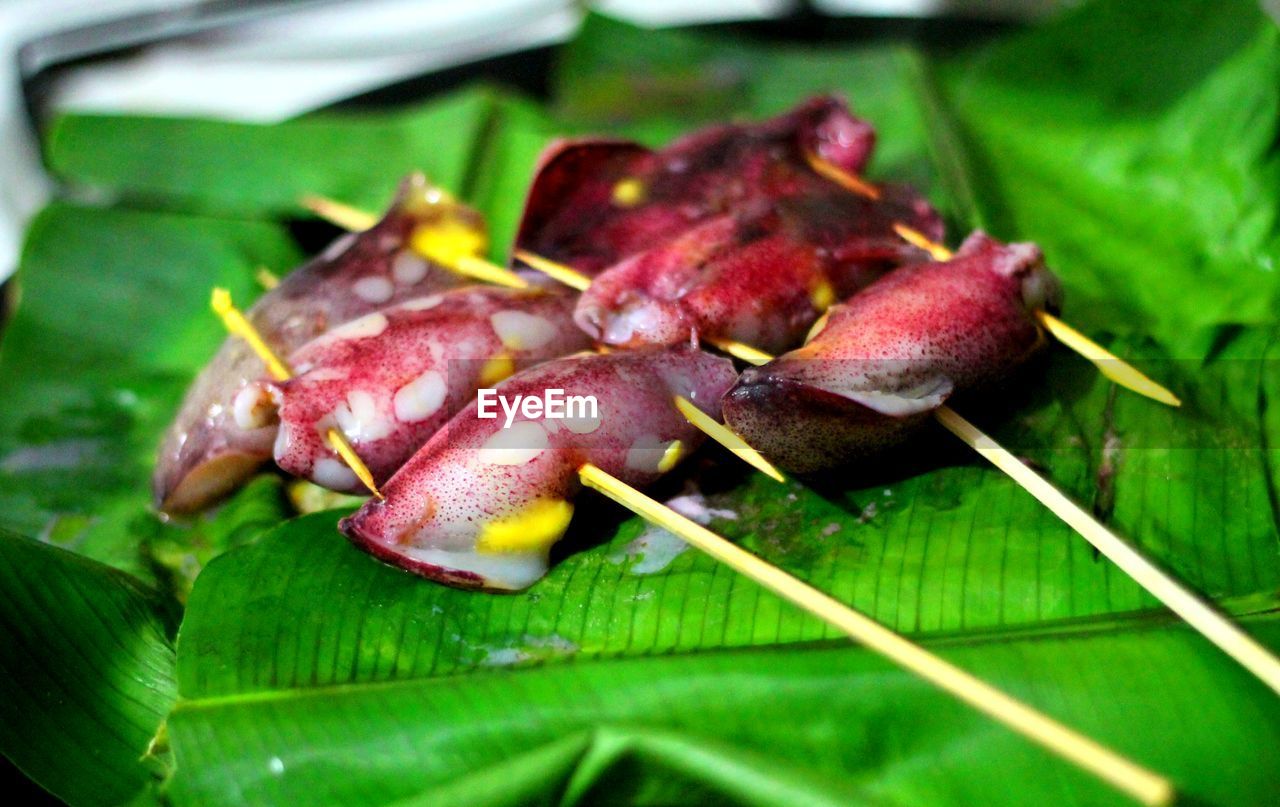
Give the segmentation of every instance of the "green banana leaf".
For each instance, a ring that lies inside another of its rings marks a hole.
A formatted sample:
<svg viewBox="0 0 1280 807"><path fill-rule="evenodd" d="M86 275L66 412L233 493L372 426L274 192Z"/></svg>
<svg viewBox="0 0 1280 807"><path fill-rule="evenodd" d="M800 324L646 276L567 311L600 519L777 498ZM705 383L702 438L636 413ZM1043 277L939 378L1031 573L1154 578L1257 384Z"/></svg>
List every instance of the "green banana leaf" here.
<svg viewBox="0 0 1280 807"><path fill-rule="evenodd" d="M170 600L138 585L129 575L69 552L0 530L0 586L6 595L0 614L0 667L6 690L0 709L5 754L22 770L70 804L118 805L143 793L164 770L158 758L146 757L152 738L176 699L173 638L179 613Z"/></svg>
<svg viewBox="0 0 1280 807"><path fill-rule="evenodd" d="M278 478L265 474L217 511L189 523L161 523L150 510L148 482L155 447L188 382L224 337L207 309L209 287L222 284L248 304L259 265L283 272L303 259L286 226L307 191L377 209L402 173L421 168L487 214L495 258L505 258L537 152L556 135L595 131L660 143L702 121L774 113L815 92L838 91L879 128L874 176L916 183L948 214L955 243L972 227L1041 243L1067 288L1067 318L1173 387L1185 404L1175 412L1116 389L1079 358L1058 349L1009 385L954 405L1242 623L1267 646L1280 649L1280 415L1272 349L1278 335L1280 43L1275 25L1245 0L1170 4L1094 3L1042 27L977 49L934 53L903 46L782 46L701 33L643 31L594 15L562 51L546 105L483 86L390 115L321 113L276 126L76 114L58 121L45 147L50 164L70 187L96 190L109 206L54 202L30 228L18 280L20 297L0 343L0 526L31 538L0 536L3 754L72 805L158 799L172 803L488 804L706 801L761 804L1117 803L1119 795L867 652L664 533L587 494L547 578L523 594L493 597L441 588L380 564L349 546L333 529L341 510L293 519ZM1009 481L938 429L898 455L781 487L708 447L654 491L702 510L714 530L1170 778L1193 802L1263 804L1280 789L1280 705L1264 687L1156 607L1155 601ZM170 644L177 602L185 602L175 654Z"/></svg>

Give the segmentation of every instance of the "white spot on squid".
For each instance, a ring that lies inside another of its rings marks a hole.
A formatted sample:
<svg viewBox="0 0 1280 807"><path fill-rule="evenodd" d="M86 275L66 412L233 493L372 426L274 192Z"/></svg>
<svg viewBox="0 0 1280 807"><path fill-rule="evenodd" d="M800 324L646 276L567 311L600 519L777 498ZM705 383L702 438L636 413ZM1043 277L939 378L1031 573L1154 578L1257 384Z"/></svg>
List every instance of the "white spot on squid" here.
<svg viewBox="0 0 1280 807"><path fill-rule="evenodd" d="M490 321L495 332L505 347L512 350L535 350L542 347L552 340L556 334L556 327L545 318L516 310L504 310L491 315Z"/></svg>
<svg viewBox="0 0 1280 807"><path fill-rule="evenodd" d="M438 371L428 370L398 389L393 398L393 410L396 417L401 422L410 423L422 420L437 412L443 404L447 393L447 386L444 378Z"/></svg>
<svg viewBox="0 0 1280 807"><path fill-rule="evenodd" d="M342 380L348 378L348 372L345 368L331 367L319 367L321 368L312 369L305 371L299 370L298 374L300 377L305 375L305 380L311 382L324 382Z"/></svg>
<svg viewBox="0 0 1280 807"><path fill-rule="evenodd" d="M389 324L385 315L380 312L374 312L346 323L330 331L322 337L325 342L375 337L385 331Z"/></svg>
<svg viewBox="0 0 1280 807"><path fill-rule="evenodd" d="M341 461L328 457L323 457L316 461L312 469L312 479L320 486L334 490L348 490L355 486L358 480L354 473Z"/></svg>
<svg viewBox="0 0 1280 807"><path fill-rule="evenodd" d="M261 428L270 423L274 409L274 402L269 392L257 382L246 386L238 392L233 401L233 414L236 425L243 430L251 430Z"/></svg>
<svg viewBox="0 0 1280 807"><path fill-rule="evenodd" d="M529 463L549 446L548 432L536 421L520 421L498 432L487 440L479 450L481 462L485 464L502 465L523 465Z"/></svg>
<svg viewBox="0 0 1280 807"><path fill-rule="evenodd" d="M580 416L568 417L555 421L547 421L560 423L570 431L576 434L589 434L594 432L600 428L602 422L600 417L598 416Z"/></svg>
<svg viewBox="0 0 1280 807"><path fill-rule="evenodd" d="M273 455L277 458L282 458L287 454L294 441L293 428L287 421L282 421L276 436L273 447Z"/></svg>
<svg viewBox="0 0 1280 807"><path fill-rule="evenodd" d="M443 295L437 294L412 299L399 304L397 308L407 311L419 311L428 310L438 306L443 302Z"/></svg>
<svg viewBox="0 0 1280 807"><path fill-rule="evenodd" d="M646 434L637 438L628 451L625 462L627 468L633 470L649 473L657 473L669 443L652 434Z"/></svg>
<svg viewBox="0 0 1280 807"><path fill-rule="evenodd" d="M356 233L347 233L333 241L321 254L322 259L328 261L332 261L347 250L354 242L356 238Z"/></svg>
<svg viewBox="0 0 1280 807"><path fill-rule="evenodd" d="M363 390L356 389L348 392L346 402L338 406L334 411L334 417L343 433L353 442L366 442L380 439L392 432L393 424L380 413L376 400L372 394Z"/></svg>
<svg viewBox="0 0 1280 807"><path fill-rule="evenodd" d="M361 299L371 303L384 303L391 299L394 293L394 287L391 281L385 277L373 275L361 278L352 284L352 291Z"/></svg>
<svg viewBox="0 0 1280 807"><path fill-rule="evenodd" d="M427 274L429 265L425 259L410 250L401 250L396 255L391 264L391 274L396 283L403 285L412 285L421 281Z"/></svg>

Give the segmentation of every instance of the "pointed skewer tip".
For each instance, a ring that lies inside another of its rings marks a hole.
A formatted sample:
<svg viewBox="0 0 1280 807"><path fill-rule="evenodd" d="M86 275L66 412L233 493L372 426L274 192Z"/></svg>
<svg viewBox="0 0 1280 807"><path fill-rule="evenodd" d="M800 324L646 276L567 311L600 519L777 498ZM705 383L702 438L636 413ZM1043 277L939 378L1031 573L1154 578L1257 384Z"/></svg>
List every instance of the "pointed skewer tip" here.
<svg viewBox="0 0 1280 807"><path fill-rule="evenodd" d="M1132 365L1109 351L1057 317L1040 308L1034 313L1038 322L1061 343L1094 364L1104 376L1123 387L1151 399L1172 407L1181 407L1181 400L1169 390L1144 374Z"/></svg>
<svg viewBox="0 0 1280 807"><path fill-rule="evenodd" d="M578 469L583 486L593 489L728 566L881 655L1062 758L1101 779L1145 805L1166 805L1173 799L1173 788L1168 780L1001 691L848 606L676 512L589 462Z"/></svg>
<svg viewBox="0 0 1280 807"><path fill-rule="evenodd" d="M757 450L752 447L736 433L704 412L685 397L677 395L674 399L676 407L691 424L725 448L753 467L780 483L786 483L786 477Z"/></svg>

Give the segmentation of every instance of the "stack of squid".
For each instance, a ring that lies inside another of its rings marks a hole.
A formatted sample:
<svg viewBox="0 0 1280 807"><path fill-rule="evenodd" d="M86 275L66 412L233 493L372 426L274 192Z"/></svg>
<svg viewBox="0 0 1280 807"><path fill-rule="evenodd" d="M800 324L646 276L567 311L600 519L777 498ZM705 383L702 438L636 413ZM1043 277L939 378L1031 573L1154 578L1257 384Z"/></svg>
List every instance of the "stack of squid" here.
<svg viewBox="0 0 1280 807"><path fill-rule="evenodd" d="M656 151L624 140L584 139L555 142L539 158L514 246L577 270L592 281L580 295L528 272L529 289L477 286L424 257L413 245L436 233L466 234L477 251L485 245L478 214L419 180L407 180L387 214L370 230L346 236L260 298L248 318L295 370L287 381L272 380L247 347L230 339L195 382L162 446L155 477L156 504L165 513L189 513L213 504L266 462L332 490L358 493L362 486L325 437L337 428L368 467L383 493L340 523L340 530L359 546L389 563L452 586L498 590L522 590L547 573L549 549L567 529L580 486L577 470L588 461L634 486L649 486L697 448L703 436L674 406L678 395L727 425L784 469L814 473L899 445L952 396L1005 378L1046 344L1033 312L1058 309L1061 288L1033 244L1003 244L982 233L971 234L952 258L941 262L899 237L894 225L905 225L937 243L944 238L942 218L909 187L883 184L873 196L854 193L815 170L815 162L860 176L875 149L875 131L838 100L824 96L762 123L705 128ZM595 411L552 420L524 410L488 417L475 393L491 386L507 400L544 396L548 389L596 402ZM710 346L729 340L781 355L742 373Z"/></svg>

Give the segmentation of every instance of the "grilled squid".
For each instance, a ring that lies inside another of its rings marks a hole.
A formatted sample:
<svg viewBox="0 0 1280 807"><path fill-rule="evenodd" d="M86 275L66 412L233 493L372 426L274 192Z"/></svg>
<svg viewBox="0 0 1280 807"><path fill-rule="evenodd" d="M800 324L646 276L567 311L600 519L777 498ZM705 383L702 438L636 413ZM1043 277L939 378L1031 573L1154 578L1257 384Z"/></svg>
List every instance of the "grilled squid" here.
<svg viewBox="0 0 1280 807"><path fill-rule="evenodd" d="M462 284L461 277L424 259L410 245L423 235L451 237L480 249L485 241L485 227L479 215L453 201L418 176L405 180L388 214L368 231L341 237L319 256L286 276L276 288L265 293L247 314L269 345L284 356L331 328L385 306ZM202 509L237 487L263 462L271 457L277 427L268 419L251 429L237 424L234 404L242 388L264 376L266 367L240 338L229 338L192 384L160 447L153 483L156 504L163 512L184 513Z"/></svg>
<svg viewBox="0 0 1280 807"><path fill-rule="evenodd" d="M942 237L942 221L926 200L904 187L886 186L877 200L860 197L817 173L809 161L813 156L849 173L861 173L874 147L874 131L836 99L821 96L783 115L757 124L713 127L686 137L657 152L620 141L577 141L556 145L545 155L532 187L516 246L565 263L596 277L579 302L575 320L598 340L615 346L672 345L684 341L730 339L775 352L797 345L811 323L833 302L856 291L895 266L923 259L927 256L894 233L894 222L906 223L936 241Z"/></svg>
<svg viewBox="0 0 1280 807"><path fill-rule="evenodd" d="M477 387L490 386L526 366L588 348L591 340L572 323L573 296L561 290L521 290L493 287L469 286L403 302L345 323L300 348L289 358L296 374L285 382L264 381L244 387L232 406L237 426L251 431L273 420L280 422L272 453L279 468L333 490L352 493L363 491L361 483L331 447L327 435L332 428L341 431L381 485L437 430L474 397Z"/></svg>
<svg viewBox="0 0 1280 807"><path fill-rule="evenodd" d="M727 339L746 343L773 353L798 345L810 325L833 303L856 292L896 266L924 259L926 253L902 240L893 230L893 223L902 221L939 239L942 223L927 203L904 189L889 186L879 200L866 200L815 176L813 186L798 195L756 202L707 221L658 246L620 261L600 274L581 296L574 316L579 325L602 342L615 346L668 345L686 341Z"/></svg>
<svg viewBox="0 0 1280 807"><path fill-rule="evenodd" d="M801 158L806 150L848 172L861 173L874 146L874 128L852 116L841 100L820 96L776 118L750 125L722 125L704 129L679 139L658 152L632 142L597 138L560 141L549 146L538 162L515 245L593 275L627 257L667 241L703 221L720 217L754 201L786 197L817 180Z"/></svg>
<svg viewBox="0 0 1280 807"><path fill-rule="evenodd" d="M1041 250L1029 243L1003 244L980 232L970 236L951 260L901 267L827 313L806 344L760 367L748 369L722 403L727 424L753 446L790 471L807 472L831 467L902 441L952 395L1004 377L1043 346L1046 340L1032 312L1038 309L1056 311L1062 299L1059 281L1044 265Z"/></svg>
<svg viewBox="0 0 1280 807"><path fill-rule="evenodd" d="M381 488L386 500L371 500L340 525L345 535L380 559L432 579L463 588L518 590L529 586L547 572L549 548L563 535L573 513L573 500L580 489L577 471L587 461L638 487L654 482L701 442L701 435L674 407L673 396L683 395L712 416L719 416L719 402L737 377L730 361L690 348L600 354L586 353L551 361L515 375L472 402L439 431Z"/></svg>

